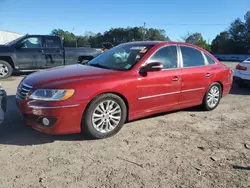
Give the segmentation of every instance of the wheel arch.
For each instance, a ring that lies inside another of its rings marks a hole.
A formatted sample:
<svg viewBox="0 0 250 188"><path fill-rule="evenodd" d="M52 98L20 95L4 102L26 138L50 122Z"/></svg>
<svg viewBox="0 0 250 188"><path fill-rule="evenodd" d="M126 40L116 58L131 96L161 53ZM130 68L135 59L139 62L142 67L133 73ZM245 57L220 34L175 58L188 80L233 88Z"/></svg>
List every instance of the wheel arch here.
<svg viewBox="0 0 250 188"><path fill-rule="evenodd" d="M84 117L84 115L86 111L86 110L94 99L101 95L106 94L113 94L118 96L123 100L125 104L127 109L126 108L127 112L127 117L126 121L128 121L129 113L129 104L127 98L122 94L118 92L113 92L114 91L110 92L105 92L99 93L90 99L87 105L86 106L85 111L84 109L83 115Z"/></svg>
<svg viewBox="0 0 250 188"><path fill-rule="evenodd" d="M218 83L221 87L221 95L223 95L224 86L223 85L221 81L215 81L212 83Z"/></svg>
<svg viewBox="0 0 250 188"><path fill-rule="evenodd" d="M15 69L15 65L11 57L9 56L0 56L0 60L5 61L10 64L13 69Z"/></svg>

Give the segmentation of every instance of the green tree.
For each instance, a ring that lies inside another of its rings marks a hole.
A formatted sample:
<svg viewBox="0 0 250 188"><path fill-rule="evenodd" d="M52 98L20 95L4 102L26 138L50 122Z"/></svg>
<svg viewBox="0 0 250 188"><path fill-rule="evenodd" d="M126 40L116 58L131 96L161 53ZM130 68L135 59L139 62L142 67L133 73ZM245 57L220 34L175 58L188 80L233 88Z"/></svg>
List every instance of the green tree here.
<svg viewBox="0 0 250 188"><path fill-rule="evenodd" d="M209 43L208 45L205 39L204 41L202 34L200 33L192 33L194 34L189 34L186 36L182 38L184 38L186 43L194 44L195 45L200 46L200 47L205 49L209 51L211 50L210 47Z"/></svg>
<svg viewBox="0 0 250 188"><path fill-rule="evenodd" d="M146 30L146 34L145 39L151 41L151 40L154 41L152 40L159 41L170 41L169 37L166 36L166 34L165 30L161 29L155 29L151 28Z"/></svg>
<svg viewBox="0 0 250 188"><path fill-rule="evenodd" d="M242 54L246 54L250 53L250 11L248 11L245 16L245 18L243 22L242 20L238 18L233 21L230 26L228 30L223 32L216 36L216 37L212 42L212 52L215 53L221 53Z"/></svg>
<svg viewBox="0 0 250 188"><path fill-rule="evenodd" d="M215 53L228 54L233 53L233 51L231 47L233 44L233 42L230 38L230 36L228 32L227 31L223 31L225 32L222 32L218 35L216 37L212 42L211 47L212 52Z"/></svg>
<svg viewBox="0 0 250 188"><path fill-rule="evenodd" d="M75 47L76 45L76 36L71 32L65 31L61 29L54 29L53 31L52 29L51 35L53 35L61 37L61 38L64 42L64 46L69 47Z"/></svg>
<svg viewBox="0 0 250 188"><path fill-rule="evenodd" d="M246 48L247 53L250 53L250 11L248 11L245 16L244 19L245 17L245 28L246 32L245 34Z"/></svg>
<svg viewBox="0 0 250 188"><path fill-rule="evenodd" d="M90 47L89 37L85 36L77 36L77 46L80 47Z"/></svg>
<svg viewBox="0 0 250 188"><path fill-rule="evenodd" d="M166 36L165 31L166 30L150 28L149 29L145 29L141 27L128 27L126 28L111 28L110 30L106 31L102 34L100 33L95 34L92 32L85 32L85 36L76 36L72 33L61 29L55 29L50 33L53 35L60 36L63 40L64 38L64 45L67 47L73 47L77 45L79 47L87 47L100 48L102 43L105 42L109 42L113 44L114 45L119 45L117 44L133 41L142 41L143 39L153 41L151 40L164 41L169 41L170 39Z"/></svg>

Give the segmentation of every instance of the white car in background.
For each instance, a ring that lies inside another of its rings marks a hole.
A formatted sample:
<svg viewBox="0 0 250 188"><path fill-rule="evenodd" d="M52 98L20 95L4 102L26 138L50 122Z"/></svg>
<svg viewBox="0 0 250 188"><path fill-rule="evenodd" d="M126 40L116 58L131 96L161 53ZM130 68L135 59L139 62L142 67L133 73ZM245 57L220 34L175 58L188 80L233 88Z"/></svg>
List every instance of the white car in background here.
<svg viewBox="0 0 250 188"><path fill-rule="evenodd" d="M250 84L250 58L249 58L244 61L240 63L236 66L236 68L234 72L234 82L235 82L237 86L242 87L243 87Z"/></svg>

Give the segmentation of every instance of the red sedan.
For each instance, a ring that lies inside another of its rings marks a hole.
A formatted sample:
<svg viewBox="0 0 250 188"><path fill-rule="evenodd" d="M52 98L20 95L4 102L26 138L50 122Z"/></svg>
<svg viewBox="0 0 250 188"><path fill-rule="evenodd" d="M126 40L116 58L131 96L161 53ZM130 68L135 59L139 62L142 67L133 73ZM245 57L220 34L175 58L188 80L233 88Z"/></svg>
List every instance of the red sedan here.
<svg viewBox="0 0 250 188"><path fill-rule="evenodd" d="M208 52L196 46L184 43L168 42L133 42L120 45L109 50L90 61L84 65L75 65L57 68L32 74L28 76L19 84L16 98L19 107L27 124L40 131L52 134L63 134L83 132L95 138L104 138L113 135L119 131L125 122L158 113L180 109L195 106L202 105L205 110L212 110L217 107L222 97L229 93L232 83L232 74L231 70L222 64Z"/></svg>

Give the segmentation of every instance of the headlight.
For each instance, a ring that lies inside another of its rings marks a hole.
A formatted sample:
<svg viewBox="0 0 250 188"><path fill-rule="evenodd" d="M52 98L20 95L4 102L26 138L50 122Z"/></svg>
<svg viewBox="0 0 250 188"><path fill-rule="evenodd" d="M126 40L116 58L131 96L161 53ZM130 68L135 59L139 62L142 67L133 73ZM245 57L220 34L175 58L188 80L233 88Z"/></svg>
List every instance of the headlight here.
<svg viewBox="0 0 250 188"><path fill-rule="evenodd" d="M73 96L73 95L75 91L71 89L70 90L56 89L38 89L31 94L29 98L32 99L36 100L51 101L60 101L65 100Z"/></svg>

